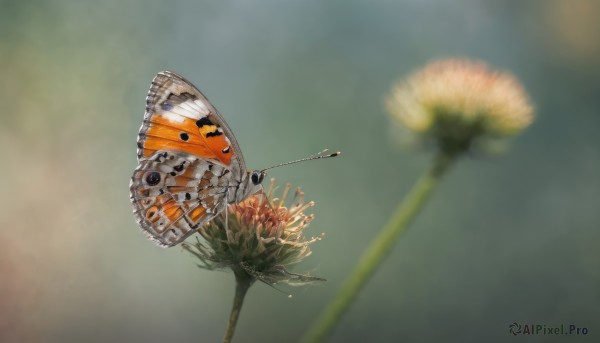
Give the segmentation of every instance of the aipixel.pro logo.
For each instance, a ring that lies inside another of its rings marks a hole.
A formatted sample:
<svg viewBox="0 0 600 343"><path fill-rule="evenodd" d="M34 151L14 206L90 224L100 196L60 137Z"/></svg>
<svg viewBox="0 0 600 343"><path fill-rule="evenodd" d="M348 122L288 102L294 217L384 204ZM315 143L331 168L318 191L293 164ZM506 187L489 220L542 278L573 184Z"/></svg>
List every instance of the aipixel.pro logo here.
<svg viewBox="0 0 600 343"><path fill-rule="evenodd" d="M555 326L543 324L528 324L518 323L515 321L509 325L509 333L515 336L520 335L587 335L589 331L587 327L582 327L572 324L567 325L563 324L557 325Z"/></svg>

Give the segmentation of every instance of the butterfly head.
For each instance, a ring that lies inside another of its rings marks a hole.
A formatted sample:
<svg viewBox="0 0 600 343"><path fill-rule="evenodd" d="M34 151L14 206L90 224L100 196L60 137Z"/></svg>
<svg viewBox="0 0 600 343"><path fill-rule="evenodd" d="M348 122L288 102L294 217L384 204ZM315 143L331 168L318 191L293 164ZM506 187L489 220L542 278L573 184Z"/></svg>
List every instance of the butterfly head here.
<svg viewBox="0 0 600 343"><path fill-rule="evenodd" d="M255 170L250 172L250 179L253 185L256 186L260 186L266 175L266 172L263 170Z"/></svg>
<svg viewBox="0 0 600 343"><path fill-rule="evenodd" d="M251 195L262 191L262 183L267 173L263 170L253 170L251 171L247 171L242 177L234 192L230 192L228 196L228 203L238 203L242 201Z"/></svg>

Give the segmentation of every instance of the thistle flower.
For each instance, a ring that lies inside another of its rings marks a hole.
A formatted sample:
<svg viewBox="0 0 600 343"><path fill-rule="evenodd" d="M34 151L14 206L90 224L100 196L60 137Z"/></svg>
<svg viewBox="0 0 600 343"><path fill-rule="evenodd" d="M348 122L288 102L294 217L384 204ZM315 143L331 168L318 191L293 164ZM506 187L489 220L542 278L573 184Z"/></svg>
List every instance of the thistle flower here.
<svg viewBox="0 0 600 343"><path fill-rule="evenodd" d="M452 155L461 153L467 150L476 142L486 138L495 139L517 134L533 122L533 108L523 88L512 75L491 70L482 62L457 59L450 59L431 63L394 87L386 102L387 108L393 119L397 120L416 135L427 140L433 140L442 152Z"/></svg>
<svg viewBox="0 0 600 343"><path fill-rule="evenodd" d="M228 325L223 341L224 343L231 342L246 293L253 283L258 280L270 285L281 283L295 286L308 284L326 280L308 275L289 272L287 267L301 261L311 254L310 245L322 237L305 238L304 230L314 218L314 214L306 215L304 211L313 206L314 202L304 203L304 193L297 187L290 207L285 207L285 200L291 188L289 183L285 186L281 198L273 197L275 182L273 178L266 193L256 194L238 204L229 205L228 209L197 231L203 240L197 239L195 244L182 244L183 248L198 258L202 262L198 266L209 270L230 268L234 273L236 280L236 291Z"/></svg>
<svg viewBox="0 0 600 343"><path fill-rule="evenodd" d="M230 268L236 273L246 273L250 277L271 285L282 283L293 285L302 285L325 279L289 272L287 267L301 261L311 254L310 245L322 237L305 238L304 230L314 218L313 214L308 215L303 212L313 206L314 202L304 203L304 193L297 187L290 207L285 207L285 200L291 188L290 184L285 185L281 198L273 198L275 182L273 178L266 194L255 194L239 204L229 205L228 210L222 213L198 231L204 240L197 239L196 244L183 244L183 248L195 255L201 262L200 268L217 269Z"/></svg>

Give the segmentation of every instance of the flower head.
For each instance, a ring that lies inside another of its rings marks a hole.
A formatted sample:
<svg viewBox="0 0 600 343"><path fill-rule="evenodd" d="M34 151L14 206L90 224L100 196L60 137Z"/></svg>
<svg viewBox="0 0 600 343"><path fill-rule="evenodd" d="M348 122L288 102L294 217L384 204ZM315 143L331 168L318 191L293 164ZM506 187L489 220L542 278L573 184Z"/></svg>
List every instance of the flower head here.
<svg viewBox="0 0 600 343"><path fill-rule="evenodd" d="M447 153L460 153L468 150L474 141L480 138L497 138L517 134L533 122L533 108L523 88L512 75L491 70L484 63L458 59L451 59L431 63L395 86L387 100L386 105L392 117L418 136L435 140L440 149Z"/></svg>
<svg viewBox="0 0 600 343"><path fill-rule="evenodd" d="M325 280L320 278L289 272L287 267L300 261L311 254L310 245L322 237L305 238L304 230L314 218L313 214L308 215L303 212L313 206L314 202L304 203L304 193L297 187L290 207L285 207L285 200L291 188L290 183L285 186L281 198L273 198L274 180L271 180L270 186L266 193L258 193L249 197L241 203L229 205L228 209L198 230L204 241L198 240L192 245L184 243L183 247L201 260L201 268L212 269L231 268L236 274L245 272L248 276L271 285L282 282L292 285L299 285Z"/></svg>

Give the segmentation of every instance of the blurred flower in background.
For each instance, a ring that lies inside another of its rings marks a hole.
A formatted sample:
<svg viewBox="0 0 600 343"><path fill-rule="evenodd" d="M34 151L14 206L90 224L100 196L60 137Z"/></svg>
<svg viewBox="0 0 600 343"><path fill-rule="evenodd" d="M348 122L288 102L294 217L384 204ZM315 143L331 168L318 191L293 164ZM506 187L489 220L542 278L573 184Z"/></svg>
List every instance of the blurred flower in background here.
<svg viewBox="0 0 600 343"><path fill-rule="evenodd" d="M459 154L468 150L482 138L496 138L514 135L530 125L533 120L533 108L524 89L511 74L493 71L482 62L459 59L450 59L433 62L396 85L387 100L387 108L393 119L398 121L420 138L426 140L433 140L440 150L451 155Z"/></svg>
<svg viewBox="0 0 600 343"><path fill-rule="evenodd" d="M533 120L533 110L523 88L511 75L492 71L482 62L450 59L431 63L394 87L386 103L391 116L402 124L413 134L425 140L433 141L438 148L430 168L417 181L413 187L400 202L388 222L371 241L356 266L331 302L327 305L303 339L306 343L317 343L326 340L367 282L384 261L399 238L421 211L444 175L461 155L468 152L475 142L488 137L502 137L516 134L531 124Z"/></svg>

